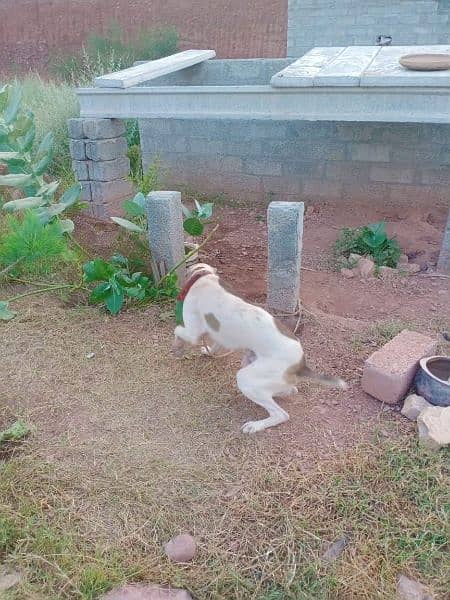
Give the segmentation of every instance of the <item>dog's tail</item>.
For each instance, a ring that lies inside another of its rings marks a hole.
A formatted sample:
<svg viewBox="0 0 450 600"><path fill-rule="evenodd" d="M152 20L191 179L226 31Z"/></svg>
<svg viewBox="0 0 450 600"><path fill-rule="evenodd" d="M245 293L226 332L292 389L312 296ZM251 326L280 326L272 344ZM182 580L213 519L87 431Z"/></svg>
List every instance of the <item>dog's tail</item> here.
<svg viewBox="0 0 450 600"><path fill-rule="evenodd" d="M301 368L297 373L298 378L302 379L302 378L317 382L321 384L326 386L340 388L344 390L348 389L347 383L340 378L328 376L323 374L317 373L304 364Z"/></svg>

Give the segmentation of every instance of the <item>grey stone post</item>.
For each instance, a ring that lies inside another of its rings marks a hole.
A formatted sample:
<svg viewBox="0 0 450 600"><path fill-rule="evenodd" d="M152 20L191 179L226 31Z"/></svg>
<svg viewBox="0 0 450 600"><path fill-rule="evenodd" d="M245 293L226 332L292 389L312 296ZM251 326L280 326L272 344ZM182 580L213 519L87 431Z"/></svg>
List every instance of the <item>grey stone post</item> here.
<svg viewBox="0 0 450 600"><path fill-rule="evenodd" d="M299 307L301 258L302 250L304 206L303 202L277 202L269 203L267 216L268 236L268 276L267 305L269 310L276 314L293 315Z"/></svg>
<svg viewBox="0 0 450 600"><path fill-rule="evenodd" d="M183 259L185 254L184 249L183 217L181 199L181 193L177 191L155 191L148 194L146 207L147 211L149 244L152 258L152 264L155 278L158 279L170 270ZM182 285L185 279L185 265L183 264L177 271L179 284Z"/></svg>
<svg viewBox="0 0 450 600"><path fill-rule="evenodd" d="M438 270L446 273L450 273L450 211L449 213L441 249L438 261Z"/></svg>
<svg viewBox="0 0 450 600"><path fill-rule="evenodd" d="M122 200L129 198L133 195L133 186L127 178L130 170L130 164L127 155L127 143L125 137L125 126L121 120L113 119L76 118L69 120L70 151L72 158L72 165L77 179L81 184L83 192L83 200L89 203L91 212L94 216L107 217L110 213L121 212L119 208Z"/></svg>

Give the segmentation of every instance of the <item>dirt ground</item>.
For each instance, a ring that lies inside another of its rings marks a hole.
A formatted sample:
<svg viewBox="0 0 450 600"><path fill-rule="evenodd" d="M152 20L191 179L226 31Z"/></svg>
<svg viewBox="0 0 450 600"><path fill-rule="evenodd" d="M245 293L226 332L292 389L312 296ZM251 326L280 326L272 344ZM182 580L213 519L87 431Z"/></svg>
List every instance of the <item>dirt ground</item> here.
<svg viewBox="0 0 450 600"><path fill-rule="evenodd" d="M126 482L155 480L154 500L191 485L213 480L220 471L222 491L227 488L224 466L231 471L244 461L248 466L255 457L267 457L281 465L295 462L300 470L308 470L379 433L388 439L415 428L399 415L397 407L384 407L361 390L360 381L364 359L383 341L383 329L409 327L435 335L450 328L450 280L433 276L446 214L444 209L406 210L366 207L358 214L354 208L324 203L306 211L301 296L304 310L299 333L310 365L320 371L341 376L351 384L346 393L303 384L297 396L280 401L292 417L288 423L253 437L240 434L242 423L263 416L260 409L241 397L234 380L240 357L210 359L195 355L175 361L169 353L174 323L166 308L151 306L144 310L130 310L114 318L88 306L67 307L58 299L36 297L21 306L18 318L1 326L1 359L2 363L0 426L21 415L36 428L26 450L55 469L57 479L68 483L68 497L73 499L98 539L115 539L126 532L134 509L127 502ZM222 206L215 209L221 226L214 240L205 248L204 259L215 265L224 281L249 300L264 303L266 259L265 207L233 208ZM341 227L373 222L384 217L389 233L396 235L404 251L424 268L420 274L391 281L346 279L329 267L330 247ZM96 252L107 255L114 251L114 227L85 218L78 223L82 239ZM166 526L168 530L187 523L187 515ZM115 503L116 496L126 503L126 510ZM442 344L442 351L449 353L449 345ZM341 598L357 598L349 592Z"/></svg>

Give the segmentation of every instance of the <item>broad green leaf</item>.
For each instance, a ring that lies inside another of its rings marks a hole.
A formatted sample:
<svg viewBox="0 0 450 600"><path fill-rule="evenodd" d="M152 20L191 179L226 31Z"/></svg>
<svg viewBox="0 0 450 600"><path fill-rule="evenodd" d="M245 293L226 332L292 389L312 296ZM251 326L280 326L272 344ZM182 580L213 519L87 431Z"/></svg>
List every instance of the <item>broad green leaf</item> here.
<svg viewBox="0 0 450 600"><path fill-rule="evenodd" d="M144 233L145 231L143 228L128 220L123 218L117 217L110 217L112 221L124 228L132 232L139 233Z"/></svg>
<svg viewBox="0 0 450 600"><path fill-rule="evenodd" d="M183 215L187 218L188 218L192 216L192 212L183 204L182 205L182 209Z"/></svg>
<svg viewBox="0 0 450 600"><path fill-rule="evenodd" d="M4 123L0 122L0 138L2 138L8 136L9 133L9 129Z"/></svg>
<svg viewBox="0 0 450 600"><path fill-rule="evenodd" d="M111 263L112 263L119 266L128 268L128 259L122 255L118 253L115 253L111 258Z"/></svg>
<svg viewBox="0 0 450 600"><path fill-rule="evenodd" d="M213 203L206 203L202 205L201 205L199 209L197 211L197 216L202 219L208 219L212 217L213 211Z"/></svg>
<svg viewBox="0 0 450 600"><path fill-rule="evenodd" d="M34 123L30 123L32 124L24 135L17 138L17 142L19 147L22 152L28 152L32 149L35 138L36 130Z"/></svg>
<svg viewBox="0 0 450 600"><path fill-rule="evenodd" d="M99 285L93 289L90 295L89 299L91 303L98 303L103 302L110 292L111 286L109 282L106 282Z"/></svg>
<svg viewBox="0 0 450 600"><path fill-rule="evenodd" d="M57 216L66 210L66 206L59 203L53 203L55 204L51 204L47 207L47 211L51 219L52 218L56 216Z"/></svg>
<svg viewBox="0 0 450 600"><path fill-rule="evenodd" d="M40 206L42 207L39 207L34 211L38 218L41 224L44 225L49 223L53 217L50 214L48 208L44 206Z"/></svg>
<svg viewBox="0 0 450 600"><path fill-rule="evenodd" d="M146 199L145 195L141 192L138 192L132 200L133 203L139 206L144 209L145 209L146 203Z"/></svg>
<svg viewBox="0 0 450 600"><path fill-rule="evenodd" d="M6 108L3 113L3 118L6 124L9 125L15 120L19 110L22 97L21 89L18 85L13 88L11 88L8 97L8 102Z"/></svg>
<svg viewBox="0 0 450 600"><path fill-rule="evenodd" d="M126 287L125 292L128 296L139 300L143 300L145 297L145 289L144 289L140 287Z"/></svg>
<svg viewBox="0 0 450 600"><path fill-rule="evenodd" d="M59 222L60 229L62 234L68 233L72 233L74 230L74 222L70 219L60 219Z"/></svg>
<svg viewBox="0 0 450 600"><path fill-rule="evenodd" d="M109 295L105 299L105 303L107 308L111 314L116 315L121 309L124 303L124 293L122 289L118 288L111 288Z"/></svg>
<svg viewBox="0 0 450 600"><path fill-rule="evenodd" d="M16 152L0 152L0 162L5 161L13 160L17 160L21 158L21 157L20 153Z"/></svg>
<svg viewBox="0 0 450 600"><path fill-rule="evenodd" d="M44 137L39 146L36 153L36 158L39 159L44 156L47 155L52 148L53 146L53 134L51 133L47 133Z"/></svg>
<svg viewBox="0 0 450 600"><path fill-rule="evenodd" d="M22 187L27 185L31 183L33 179L33 176L28 174L10 174L8 175L4 175L0 176L0 186L18 187Z"/></svg>
<svg viewBox="0 0 450 600"><path fill-rule="evenodd" d="M127 214L131 216L141 216L145 215L145 210L143 207L136 203L132 200L128 200L123 203L123 207Z"/></svg>
<svg viewBox="0 0 450 600"><path fill-rule="evenodd" d="M66 208L76 203L80 197L82 189L80 184L78 182L66 190L59 200L59 204L63 204Z"/></svg>
<svg viewBox="0 0 450 600"><path fill-rule="evenodd" d="M36 162L31 165L32 170L35 175L39 176L44 174L51 163L53 159L53 154L52 150L50 150Z"/></svg>
<svg viewBox="0 0 450 600"><path fill-rule="evenodd" d="M203 233L204 227L203 225L197 217L193 217L186 219L183 223L183 228L189 235L194 236L199 236Z"/></svg>
<svg viewBox="0 0 450 600"><path fill-rule="evenodd" d="M46 202L42 197L28 197L7 202L3 205L3 209L9 212L15 212L13 211L23 210L40 207Z"/></svg>
<svg viewBox="0 0 450 600"><path fill-rule="evenodd" d="M38 191L38 195L43 195L41 196L49 197L53 196L57 189L59 185L59 181L54 181L48 184L44 184Z"/></svg>
<svg viewBox="0 0 450 600"><path fill-rule="evenodd" d="M6 301L0 301L0 320L7 321L11 320L15 317L17 313L9 309L9 303Z"/></svg>
<svg viewBox="0 0 450 600"><path fill-rule="evenodd" d="M98 281L108 281L110 277L114 274L114 268L107 262L102 259L95 259L88 262L83 265L83 270L85 279L87 282Z"/></svg>

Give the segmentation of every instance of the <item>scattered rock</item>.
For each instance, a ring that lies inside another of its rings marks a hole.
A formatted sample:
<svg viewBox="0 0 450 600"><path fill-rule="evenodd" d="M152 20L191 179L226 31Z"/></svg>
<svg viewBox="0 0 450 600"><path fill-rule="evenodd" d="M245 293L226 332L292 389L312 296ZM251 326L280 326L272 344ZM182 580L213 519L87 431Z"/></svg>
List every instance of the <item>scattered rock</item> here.
<svg viewBox="0 0 450 600"><path fill-rule="evenodd" d="M419 439L422 444L432 450L438 450L443 447L450 444L450 407L429 406L421 412L417 419L419 434Z"/></svg>
<svg viewBox="0 0 450 600"><path fill-rule="evenodd" d="M349 256L348 260L350 264L352 264L355 266L362 257L363 256L355 253L351 253Z"/></svg>
<svg viewBox="0 0 450 600"><path fill-rule="evenodd" d="M342 268L340 272L345 278L349 279L355 277L355 271L352 269L346 268Z"/></svg>
<svg viewBox="0 0 450 600"><path fill-rule="evenodd" d="M421 412L426 408L432 406L425 398L416 394L410 394L405 400L401 413L403 415L407 418L412 421L416 421Z"/></svg>
<svg viewBox="0 0 450 600"><path fill-rule="evenodd" d="M433 597L429 594L424 586L418 582L403 575L401 575L397 582L397 598L400 600L433 600Z"/></svg>
<svg viewBox="0 0 450 600"><path fill-rule="evenodd" d="M357 265L358 274L364 278L373 277L375 270L375 263L371 260L367 258L359 258Z"/></svg>
<svg viewBox="0 0 450 600"><path fill-rule="evenodd" d="M404 273L411 274L417 273L421 271L421 266L415 263L410 263L408 264L399 264L398 267L399 270Z"/></svg>
<svg viewBox="0 0 450 600"><path fill-rule="evenodd" d="M396 269L386 266L382 266L380 267L379 268L379 273L381 278L385 279L397 275L397 273Z"/></svg>
<svg viewBox="0 0 450 600"><path fill-rule="evenodd" d="M166 554L172 561L180 563L188 562L192 560L196 554L197 546L195 539L190 534L181 534L170 540L164 547Z"/></svg>
<svg viewBox="0 0 450 600"><path fill-rule="evenodd" d="M172 588L164 588L152 585L135 585L131 584L117 588L102 596L100 600L192 600L192 596L185 590Z"/></svg>
<svg viewBox="0 0 450 600"><path fill-rule="evenodd" d="M398 265L406 265L409 263L409 259L407 255L405 254L401 254L398 260Z"/></svg>
<svg viewBox="0 0 450 600"><path fill-rule="evenodd" d="M333 543L322 556L322 561L323 561L329 564L333 563L342 553L346 546L347 546L348 542L347 537L343 536Z"/></svg>
<svg viewBox="0 0 450 600"><path fill-rule="evenodd" d="M0 592L6 591L14 587L19 584L21 580L21 576L18 572L14 571L4 571L0 570Z"/></svg>

